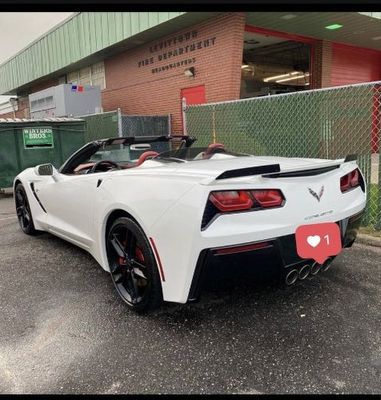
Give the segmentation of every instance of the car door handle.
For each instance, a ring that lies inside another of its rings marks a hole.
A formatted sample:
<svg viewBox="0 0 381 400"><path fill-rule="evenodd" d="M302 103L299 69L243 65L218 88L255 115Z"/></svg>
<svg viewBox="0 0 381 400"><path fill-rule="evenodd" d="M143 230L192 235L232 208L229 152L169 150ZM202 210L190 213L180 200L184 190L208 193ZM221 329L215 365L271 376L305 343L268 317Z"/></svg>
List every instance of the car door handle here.
<svg viewBox="0 0 381 400"><path fill-rule="evenodd" d="M97 184L96 186L99 187L101 185L102 181L102 179L98 179Z"/></svg>

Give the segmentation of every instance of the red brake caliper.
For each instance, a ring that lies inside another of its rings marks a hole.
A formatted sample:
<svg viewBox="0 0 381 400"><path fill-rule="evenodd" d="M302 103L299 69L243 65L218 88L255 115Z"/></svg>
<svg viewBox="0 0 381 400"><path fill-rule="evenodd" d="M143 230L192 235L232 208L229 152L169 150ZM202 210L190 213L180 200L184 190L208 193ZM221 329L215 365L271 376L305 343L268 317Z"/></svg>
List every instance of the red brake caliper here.
<svg viewBox="0 0 381 400"><path fill-rule="evenodd" d="M142 250L140 248L136 246L135 251L136 258L139 262L144 263L145 260L144 257ZM126 259L123 257L119 257L119 264L122 265L126 265ZM124 247L125 246L125 242L123 242Z"/></svg>
<svg viewBox="0 0 381 400"><path fill-rule="evenodd" d="M119 257L119 265L122 265L120 266L126 265L126 259L123 257ZM121 243L124 245L122 246L126 246L126 241L125 241Z"/></svg>
<svg viewBox="0 0 381 400"><path fill-rule="evenodd" d="M136 247L135 250L136 257L139 262L144 263L145 259L144 260L144 256L141 249L138 247Z"/></svg>

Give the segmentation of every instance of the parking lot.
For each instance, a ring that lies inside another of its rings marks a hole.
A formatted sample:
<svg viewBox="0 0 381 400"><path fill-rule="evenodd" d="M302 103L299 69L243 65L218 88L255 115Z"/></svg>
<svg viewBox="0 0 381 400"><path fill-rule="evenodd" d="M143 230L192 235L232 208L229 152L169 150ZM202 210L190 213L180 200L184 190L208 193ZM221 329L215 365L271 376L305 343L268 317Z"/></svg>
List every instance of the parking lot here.
<svg viewBox="0 0 381 400"><path fill-rule="evenodd" d="M30 237L21 232L14 214L12 196L0 197L0 393L275 393L381 393L381 249L357 244L340 255L329 270L301 284L287 288L276 282L257 282L249 278L237 285L228 278L210 282L200 303L185 306L170 304L147 316L139 316L129 311L117 296L110 278L87 253L49 234Z"/></svg>

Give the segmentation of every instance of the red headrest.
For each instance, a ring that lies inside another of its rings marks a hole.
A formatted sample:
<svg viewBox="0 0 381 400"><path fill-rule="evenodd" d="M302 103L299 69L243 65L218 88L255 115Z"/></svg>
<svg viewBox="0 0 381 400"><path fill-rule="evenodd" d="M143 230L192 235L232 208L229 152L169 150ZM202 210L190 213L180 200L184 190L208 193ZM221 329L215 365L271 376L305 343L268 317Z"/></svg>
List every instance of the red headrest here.
<svg viewBox="0 0 381 400"><path fill-rule="evenodd" d="M155 151L147 151L143 153L142 153L139 158L136 165L137 166L141 165L146 159L150 157L154 157L158 155L159 155L159 153Z"/></svg>
<svg viewBox="0 0 381 400"><path fill-rule="evenodd" d="M205 156L206 155L212 154L216 149L225 149L225 148L224 144L218 143L213 143L211 144L210 144L205 152Z"/></svg>

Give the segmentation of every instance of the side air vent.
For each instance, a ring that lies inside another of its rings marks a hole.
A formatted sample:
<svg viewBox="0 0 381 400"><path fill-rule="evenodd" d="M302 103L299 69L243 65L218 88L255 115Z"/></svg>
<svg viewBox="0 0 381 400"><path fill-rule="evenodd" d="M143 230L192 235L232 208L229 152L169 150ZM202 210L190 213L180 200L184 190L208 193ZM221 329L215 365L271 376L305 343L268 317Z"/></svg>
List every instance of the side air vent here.
<svg viewBox="0 0 381 400"><path fill-rule="evenodd" d="M34 196L42 209L46 214L46 211L40 200L37 195L34 187L34 183L32 183L34 182L30 183L30 186Z"/></svg>

